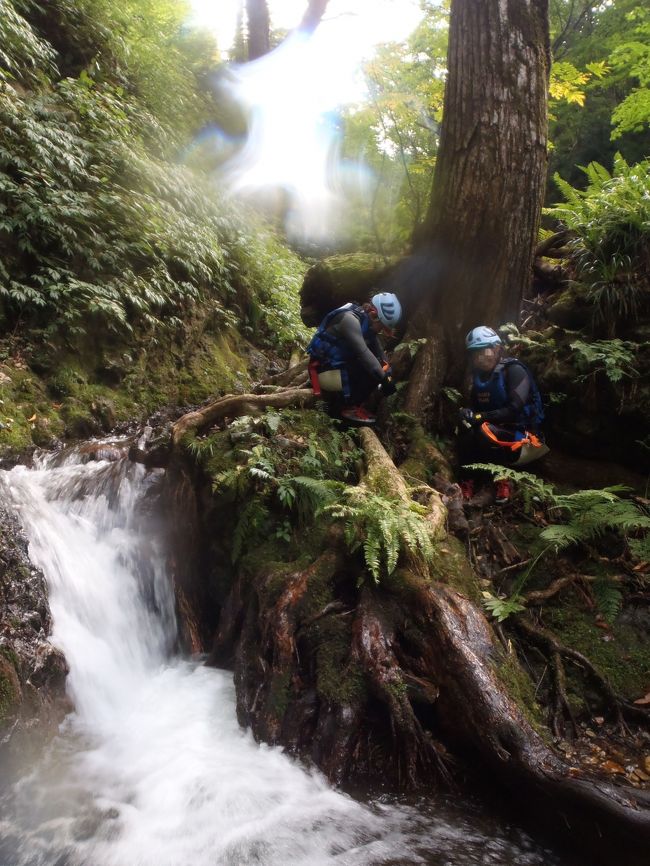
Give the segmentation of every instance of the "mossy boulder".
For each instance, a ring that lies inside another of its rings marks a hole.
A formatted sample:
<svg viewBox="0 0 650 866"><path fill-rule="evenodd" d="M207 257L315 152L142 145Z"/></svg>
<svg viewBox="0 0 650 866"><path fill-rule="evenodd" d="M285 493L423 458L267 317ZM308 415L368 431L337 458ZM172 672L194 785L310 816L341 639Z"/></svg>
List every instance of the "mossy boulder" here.
<svg viewBox="0 0 650 866"><path fill-rule="evenodd" d="M316 327L329 311L348 302L362 303L368 301L382 276L386 271L385 262L376 255L358 253L329 257L311 267L305 276L300 292L301 318L307 327Z"/></svg>

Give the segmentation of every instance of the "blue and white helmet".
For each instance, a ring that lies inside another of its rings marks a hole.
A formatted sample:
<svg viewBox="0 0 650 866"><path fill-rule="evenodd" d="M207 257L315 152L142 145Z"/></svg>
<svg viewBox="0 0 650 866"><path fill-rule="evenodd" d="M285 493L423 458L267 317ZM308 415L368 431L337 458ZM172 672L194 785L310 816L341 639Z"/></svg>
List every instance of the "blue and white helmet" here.
<svg viewBox="0 0 650 866"><path fill-rule="evenodd" d="M471 330L467 335L465 340L466 350L472 350L486 348L491 346L502 345L502 341L498 334L491 328L486 326L478 326Z"/></svg>
<svg viewBox="0 0 650 866"><path fill-rule="evenodd" d="M395 294L387 292L382 292L374 295L371 299L371 304L375 307L379 319L384 326L391 329L396 327L399 323L402 315L402 308L399 300Z"/></svg>

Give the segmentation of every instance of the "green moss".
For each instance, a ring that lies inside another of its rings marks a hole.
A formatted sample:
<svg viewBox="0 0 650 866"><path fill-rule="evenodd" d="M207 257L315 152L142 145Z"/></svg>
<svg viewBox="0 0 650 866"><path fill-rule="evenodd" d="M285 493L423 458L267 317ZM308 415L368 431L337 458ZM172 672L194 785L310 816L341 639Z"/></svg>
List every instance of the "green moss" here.
<svg viewBox="0 0 650 866"><path fill-rule="evenodd" d="M604 632L595 625L593 612L582 609L570 595L564 595L564 605L545 608L545 624L554 631L562 642L586 655L603 675L609 680L616 691L631 699L635 699L646 693L650 679L650 641L641 637L640 632L625 623L614 623L610 631ZM572 666L567 665L567 671L573 675Z"/></svg>
<svg viewBox="0 0 650 866"><path fill-rule="evenodd" d="M0 725L14 715L17 706L20 700L20 688L15 669L6 659L0 656Z"/></svg>
<svg viewBox="0 0 650 866"><path fill-rule="evenodd" d="M334 584L336 561L335 555L324 555L315 560L310 559L306 566L310 569L306 590L299 602L297 608L297 617L302 621L318 614L330 602L335 599Z"/></svg>
<svg viewBox="0 0 650 866"><path fill-rule="evenodd" d="M352 632L351 624L344 618L333 616L327 616L315 623L310 630L310 636L316 647L316 685L318 693L325 700L344 705L360 705L365 701L367 694L365 676L362 667L350 655Z"/></svg>
<svg viewBox="0 0 650 866"><path fill-rule="evenodd" d="M268 704L272 712L278 719L282 719L288 707L290 698L290 672L288 671L274 671L270 679Z"/></svg>
<svg viewBox="0 0 650 866"><path fill-rule="evenodd" d="M535 694L532 681L519 664L515 656L507 653L500 648L498 654L492 663L496 676L505 686L510 695L535 729L543 736L547 735L541 710L535 699Z"/></svg>
<svg viewBox="0 0 650 866"><path fill-rule="evenodd" d="M206 332L180 346L169 338L142 346L135 337L132 346L113 347L109 350L100 344L72 354L63 347L42 362L35 355L33 367L42 372L42 376L10 360L0 366L0 454L24 450L33 444L47 448L55 437L83 438L108 431L121 421L142 420L163 406L197 404L215 395L247 387L250 382L242 340L235 332L222 330L214 334Z"/></svg>
<svg viewBox="0 0 650 866"><path fill-rule="evenodd" d="M477 578L469 563L462 543L455 536L448 535L444 541L437 545L432 565L432 578L451 586L471 600L480 605L482 600Z"/></svg>
<svg viewBox="0 0 650 866"><path fill-rule="evenodd" d="M4 645L0 647L0 653L12 666L17 672L19 668L19 660L17 654L10 646Z"/></svg>

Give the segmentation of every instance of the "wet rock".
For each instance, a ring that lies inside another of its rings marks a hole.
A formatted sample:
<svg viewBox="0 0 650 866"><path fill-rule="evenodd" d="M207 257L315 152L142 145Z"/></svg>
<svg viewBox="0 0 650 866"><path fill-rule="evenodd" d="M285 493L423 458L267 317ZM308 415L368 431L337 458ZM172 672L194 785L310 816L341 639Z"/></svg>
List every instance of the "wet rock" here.
<svg viewBox="0 0 650 866"><path fill-rule="evenodd" d="M91 442L84 443L78 450L83 462L98 461L104 461L115 462L124 458L128 450L127 445L121 442L112 443L108 442Z"/></svg>
<svg viewBox="0 0 650 866"><path fill-rule="evenodd" d="M9 768L24 750L36 748L54 733L69 707L65 692L67 666L63 655L47 640L52 626L45 581L42 572L31 565L27 553L27 541L15 518L0 504L0 760Z"/></svg>

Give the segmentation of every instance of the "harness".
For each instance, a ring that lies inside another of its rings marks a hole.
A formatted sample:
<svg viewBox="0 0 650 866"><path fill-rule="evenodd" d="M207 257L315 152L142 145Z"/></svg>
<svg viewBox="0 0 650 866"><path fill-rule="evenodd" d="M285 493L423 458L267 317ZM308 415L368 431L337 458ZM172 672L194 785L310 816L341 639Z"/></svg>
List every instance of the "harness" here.
<svg viewBox="0 0 650 866"><path fill-rule="evenodd" d="M507 368L515 364L523 368L529 380L529 393L527 401L514 421L509 423L526 431L530 428L534 433L538 431L544 419L544 411L542 397L536 382L531 372L525 364L514 358L505 358L498 363L486 381L481 378L478 372L473 373L472 402L480 412L490 411L503 408L508 402L506 375Z"/></svg>
<svg viewBox="0 0 650 866"><path fill-rule="evenodd" d="M350 388L346 365L355 357L353 353L344 341L331 334L327 330L334 319L342 313L351 312L358 318L364 340L369 346L376 338L370 326L370 318L361 306L352 303L348 303L331 311L324 317L306 349L311 358L308 368L312 387L316 396L320 396L321 388L318 378L318 373L328 370L340 370L343 394L346 398L350 398Z"/></svg>
<svg viewBox="0 0 650 866"><path fill-rule="evenodd" d="M527 431L518 438L511 440L500 440L494 432L494 427L486 421L481 424L481 431L491 441L500 446L508 448L514 452L519 450L525 445L529 445L535 448L540 448L544 443L534 434Z"/></svg>

